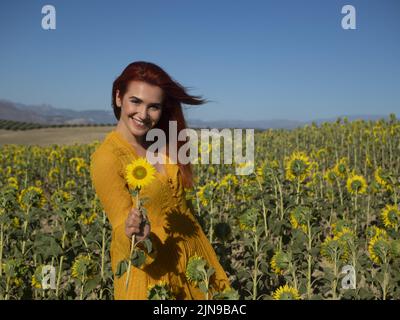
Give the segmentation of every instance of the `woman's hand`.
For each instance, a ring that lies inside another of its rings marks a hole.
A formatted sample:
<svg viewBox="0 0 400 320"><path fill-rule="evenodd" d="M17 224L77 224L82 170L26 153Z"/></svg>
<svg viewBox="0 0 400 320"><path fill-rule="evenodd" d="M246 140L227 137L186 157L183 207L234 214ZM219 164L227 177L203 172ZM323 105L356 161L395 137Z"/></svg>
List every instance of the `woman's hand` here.
<svg viewBox="0 0 400 320"><path fill-rule="evenodd" d="M128 215L128 216L125 222L125 233L128 238L131 239L134 233L136 237L136 241L140 241L144 240L149 236L151 228L150 225L150 221L146 220L144 220L142 215L140 211L136 208L132 208Z"/></svg>

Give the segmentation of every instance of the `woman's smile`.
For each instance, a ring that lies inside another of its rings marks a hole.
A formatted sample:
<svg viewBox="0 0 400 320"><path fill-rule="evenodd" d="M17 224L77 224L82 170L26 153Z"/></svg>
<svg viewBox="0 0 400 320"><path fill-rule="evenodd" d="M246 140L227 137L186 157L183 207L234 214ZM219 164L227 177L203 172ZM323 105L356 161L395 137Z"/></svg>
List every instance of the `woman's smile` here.
<svg viewBox="0 0 400 320"><path fill-rule="evenodd" d="M144 121L137 118L133 116L130 116L129 118L135 127L139 129L144 129L148 128L147 122Z"/></svg>

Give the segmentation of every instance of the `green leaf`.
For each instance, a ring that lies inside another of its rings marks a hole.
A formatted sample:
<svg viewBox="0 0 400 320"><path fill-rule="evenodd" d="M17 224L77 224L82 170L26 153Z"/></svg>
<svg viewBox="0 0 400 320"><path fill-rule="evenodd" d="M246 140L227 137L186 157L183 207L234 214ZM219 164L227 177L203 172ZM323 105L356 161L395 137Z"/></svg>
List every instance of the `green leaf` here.
<svg viewBox="0 0 400 320"><path fill-rule="evenodd" d="M143 250L137 249L134 253L133 257L131 261L132 265L138 268L140 268L144 263L146 259L146 256Z"/></svg>
<svg viewBox="0 0 400 320"><path fill-rule="evenodd" d="M311 255L314 257L318 257L320 250L319 248L313 247L311 250Z"/></svg>
<svg viewBox="0 0 400 320"><path fill-rule="evenodd" d="M208 278L212 276L215 272L214 268L210 267L207 271L207 276Z"/></svg>
<svg viewBox="0 0 400 320"><path fill-rule="evenodd" d="M205 295L208 291L208 288L206 286L204 282L200 282L199 284L199 288Z"/></svg>
<svg viewBox="0 0 400 320"><path fill-rule="evenodd" d="M151 253L152 251L152 244L151 240L147 238L147 239L144 240L144 244L146 248L147 252L147 253Z"/></svg>
<svg viewBox="0 0 400 320"><path fill-rule="evenodd" d="M100 283L101 281L101 277L99 276L97 276L93 278L88 280L86 283L85 287L85 291L87 294L94 290Z"/></svg>
<svg viewBox="0 0 400 320"><path fill-rule="evenodd" d="M115 275L119 278L127 271L128 265L129 264L127 260L123 260L118 263L117 268Z"/></svg>
<svg viewBox="0 0 400 320"><path fill-rule="evenodd" d="M76 225L77 225L75 221L71 220L69 220L65 222L65 229L67 233L72 233L76 231Z"/></svg>

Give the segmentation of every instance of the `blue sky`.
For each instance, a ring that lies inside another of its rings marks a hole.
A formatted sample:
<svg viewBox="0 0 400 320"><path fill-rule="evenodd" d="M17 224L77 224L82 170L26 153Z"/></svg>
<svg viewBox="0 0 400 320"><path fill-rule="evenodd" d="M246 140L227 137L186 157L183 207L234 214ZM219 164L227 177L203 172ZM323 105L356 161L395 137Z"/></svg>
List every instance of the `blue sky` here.
<svg viewBox="0 0 400 320"><path fill-rule="evenodd" d="M190 107L186 112L189 118L208 120L231 119L257 120L272 119L306 120L336 116L342 114L387 114L394 112L400 117L400 0L341 0L208 1L204 0L100 1L55 0L39 1L6 0L0 2L0 98L27 104L50 104L58 108L85 109L110 109L112 82L128 63L138 60L150 61L158 64L183 85L191 88L191 93L202 95L213 102L197 107ZM57 30L46 30L41 29L41 7L50 3L56 7ZM350 3L356 8L357 30L343 30L341 26L341 7Z"/></svg>

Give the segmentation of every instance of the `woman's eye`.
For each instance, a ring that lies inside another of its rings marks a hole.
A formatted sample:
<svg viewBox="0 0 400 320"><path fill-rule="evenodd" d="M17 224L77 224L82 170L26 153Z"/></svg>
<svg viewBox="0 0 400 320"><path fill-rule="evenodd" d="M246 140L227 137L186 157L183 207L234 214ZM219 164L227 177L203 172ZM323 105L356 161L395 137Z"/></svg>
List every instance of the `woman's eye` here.
<svg viewBox="0 0 400 320"><path fill-rule="evenodd" d="M152 108L155 110L158 110L162 107L155 105L149 107Z"/></svg>
<svg viewBox="0 0 400 320"><path fill-rule="evenodd" d="M139 101L135 100L131 100L131 102L135 104L139 104Z"/></svg>

